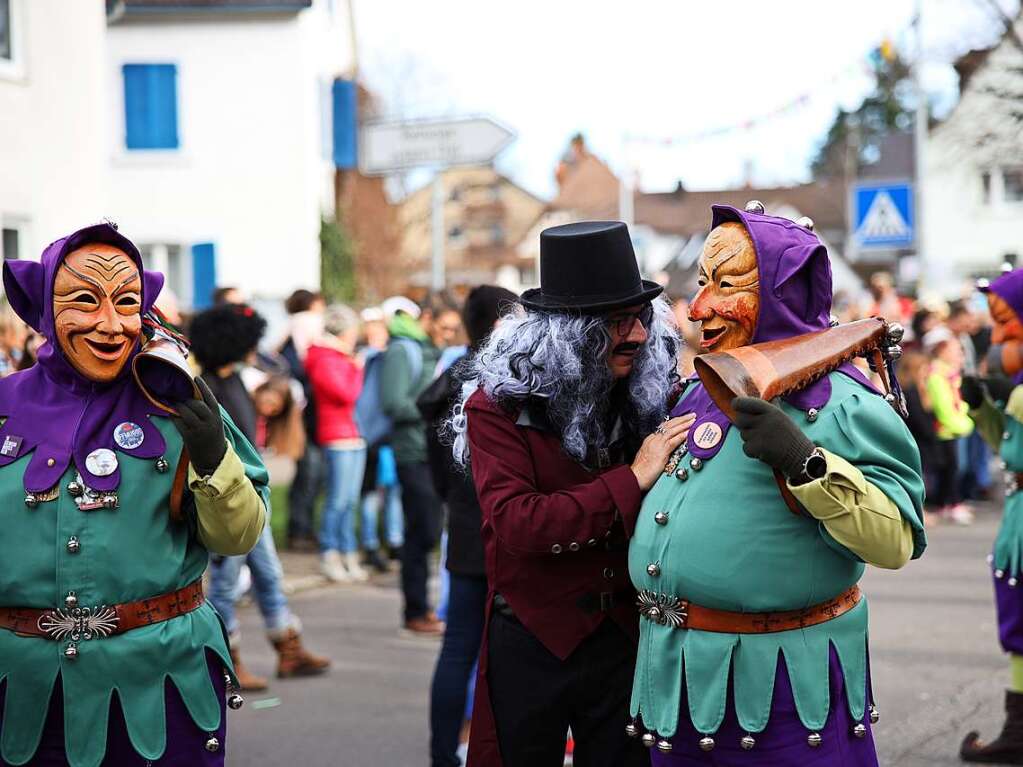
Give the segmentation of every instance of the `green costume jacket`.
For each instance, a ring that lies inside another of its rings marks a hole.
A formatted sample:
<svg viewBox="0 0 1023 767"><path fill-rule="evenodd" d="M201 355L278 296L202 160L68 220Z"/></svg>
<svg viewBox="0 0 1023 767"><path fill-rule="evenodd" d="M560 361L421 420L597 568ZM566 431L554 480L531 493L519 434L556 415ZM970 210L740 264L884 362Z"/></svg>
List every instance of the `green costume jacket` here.
<svg viewBox="0 0 1023 767"><path fill-rule="evenodd" d="M629 550L630 572L635 588L675 596L705 607L731 611L760 612L800 609L834 598L859 581L865 567L859 557L836 541L816 518L794 515L784 502L769 466L744 455L741 435L731 427L719 452L683 481L663 474L645 499ZM724 719L728 683L732 677L738 723L750 733L762 732L767 725L779 652L784 659L802 724L813 732L823 727L831 707L828 682L829 646L835 646L843 671L852 718L863 718L866 704L868 606L864 598L855 608L837 618L805 629L763 634L727 634L675 628L640 618L641 633L631 707L632 716L642 716L644 726L668 738L676 733L683 683L686 687L691 720L698 732L715 733ZM785 403L780 405L814 443L849 462L889 498L912 527L915 558L926 545L921 516L923 497L919 453L907 428L886 401L840 373L831 373L832 397L813 423L802 412ZM669 513L663 525L654 520L656 512ZM648 573L650 563L659 564L659 575ZM696 389L690 385L682 400Z"/></svg>
<svg viewBox="0 0 1023 767"><path fill-rule="evenodd" d="M172 592L202 578L210 554L197 538L194 497L186 491L183 522L170 518L169 499L182 439L168 418L152 418L166 441L170 471L157 472L154 461L118 454L122 474L118 509L79 510L66 487L76 476L72 466L59 481L57 498L26 507L22 475L30 454L0 470L0 606L63 609L67 595L73 590L81 607L113 605ZM73 767L94 767L103 758L111 699L116 693L133 746L143 757L157 759L165 746L164 680L174 683L198 727L214 732L220 724L220 701L210 681L205 649L213 651L228 669L232 669L224 627L209 601L197 609L169 620L107 637L79 641L77 659L64 657L65 642L22 636L0 629L0 683L6 683L6 702L0 754L8 762L23 763L36 751L57 677L63 686L67 754ZM268 475L257 453L225 414L225 433L251 481L269 509Z"/></svg>

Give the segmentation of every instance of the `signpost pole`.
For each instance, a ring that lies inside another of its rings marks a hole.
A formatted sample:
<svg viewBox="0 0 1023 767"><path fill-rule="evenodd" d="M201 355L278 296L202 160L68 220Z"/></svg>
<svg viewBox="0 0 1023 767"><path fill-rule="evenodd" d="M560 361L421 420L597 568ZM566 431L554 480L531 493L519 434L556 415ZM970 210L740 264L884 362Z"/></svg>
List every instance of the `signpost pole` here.
<svg viewBox="0 0 1023 767"><path fill-rule="evenodd" d="M914 217L915 239L918 273L918 293L922 294L928 286L929 271L926 263L927 259L924 224L925 220L923 208L924 198L925 160L924 156L928 130L928 105L922 82L923 48L922 25L922 0L916 0L914 25L916 33L916 59L913 66L913 78L917 100L914 129L915 204Z"/></svg>
<svg viewBox="0 0 1023 767"><path fill-rule="evenodd" d="M444 228L444 214L445 192L442 171L438 170L433 179L431 221L432 245L432 253L431 286L434 291L442 291L445 287L445 248L446 232Z"/></svg>

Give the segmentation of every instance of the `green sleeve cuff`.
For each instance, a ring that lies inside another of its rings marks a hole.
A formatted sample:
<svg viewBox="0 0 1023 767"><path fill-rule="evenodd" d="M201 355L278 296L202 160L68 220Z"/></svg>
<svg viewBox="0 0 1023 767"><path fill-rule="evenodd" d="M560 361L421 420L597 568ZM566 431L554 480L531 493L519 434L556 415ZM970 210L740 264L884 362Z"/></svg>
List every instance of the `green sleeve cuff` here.
<svg viewBox="0 0 1023 767"><path fill-rule="evenodd" d="M190 464L188 471L188 483L195 496L199 540L214 553L225 555L245 554L255 546L266 522L266 512L261 497L245 473L245 468L229 442L225 455L217 469L209 476L199 477Z"/></svg>
<svg viewBox="0 0 1023 767"><path fill-rule="evenodd" d="M1005 410L1006 414L1018 421L1023 422L1023 386L1016 386L1013 390L1008 399Z"/></svg>
<svg viewBox="0 0 1023 767"><path fill-rule="evenodd" d="M820 521L834 539L868 563L888 569L899 569L909 560L913 550L912 530L908 522L903 519L897 506L876 486L867 480L858 468L839 456L822 449L827 465L826 473L822 478L800 485L788 485L792 493L814 518Z"/></svg>

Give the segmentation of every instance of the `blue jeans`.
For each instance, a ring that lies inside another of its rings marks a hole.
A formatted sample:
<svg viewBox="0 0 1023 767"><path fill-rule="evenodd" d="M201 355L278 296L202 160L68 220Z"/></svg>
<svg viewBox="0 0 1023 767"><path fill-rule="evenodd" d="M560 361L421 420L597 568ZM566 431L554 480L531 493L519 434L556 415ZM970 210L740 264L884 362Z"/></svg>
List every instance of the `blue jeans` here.
<svg viewBox="0 0 1023 767"><path fill-rule="evenodd" d="M354 528L354 517L359 502L366 459L366 447L352 448L328 448L324 450L327 467L327 494L323 510L320 534L320 551L338 551L342 553L351 553L357 549Z"/></svg>
<svg viewBox="0 0 1023 767"><path fill-rule="evenodd" d="M378 520L382 496L384 509L384 532L388 546L394 549L403 545L403 512L400 486L394 485L377 487L364 494L362 499L361 528L362 547L368 551L380 549L378 529Z"/></svg>
<svg viewBox="0 0 1023 767"><path fill-rule="evenodd" d="M208 597L225 622L229 635L238 633L239 625L235 610L235 592L242 563L248 564L251 572L253 591L267 631L272 634L296 625L283 592L283 571L274 543L269 519L255 547L246 555L212 558L210 587Z"/></svg>
<svg viewBox="0 0 1023 767"><path fill-rule="evenodd" d="M477 660L483 633L487 590L486 578L450 574L450 595L446 628L432 683L430 716L431 730L431 767L458 767L460 762L456 754L460 729L466 713L467 689Z"/></svg>

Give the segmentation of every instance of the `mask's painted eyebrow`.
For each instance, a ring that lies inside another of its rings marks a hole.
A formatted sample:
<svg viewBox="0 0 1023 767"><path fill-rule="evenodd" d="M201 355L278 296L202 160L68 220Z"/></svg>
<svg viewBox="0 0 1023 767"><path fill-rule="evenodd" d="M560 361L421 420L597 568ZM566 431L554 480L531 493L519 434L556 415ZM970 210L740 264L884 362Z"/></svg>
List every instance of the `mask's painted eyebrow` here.
<svg viewBox="0 0 1023 767"><path fill-rule="evenodd" d="M716 263L712 269L711 278L716 278L716 275L719 268L736 256L742 252L742 246L740 245L733 251Z"/></svg>
<svg viewBox="0 0 1023 767"><path fill-rule="evenodd" d="M127 285L140 278L137 273L130 275L126 278L116 287L114 291L115 293L119 291Z"/></svg>
<svg viewBox="0 0 1023 767"><path fill-rule="evenodd" d="M79 272L66 263L62 264L62 268L67 269L70 273L93 286L98 290L103 291L102 286L97 281L90 277Z"/></svg>

